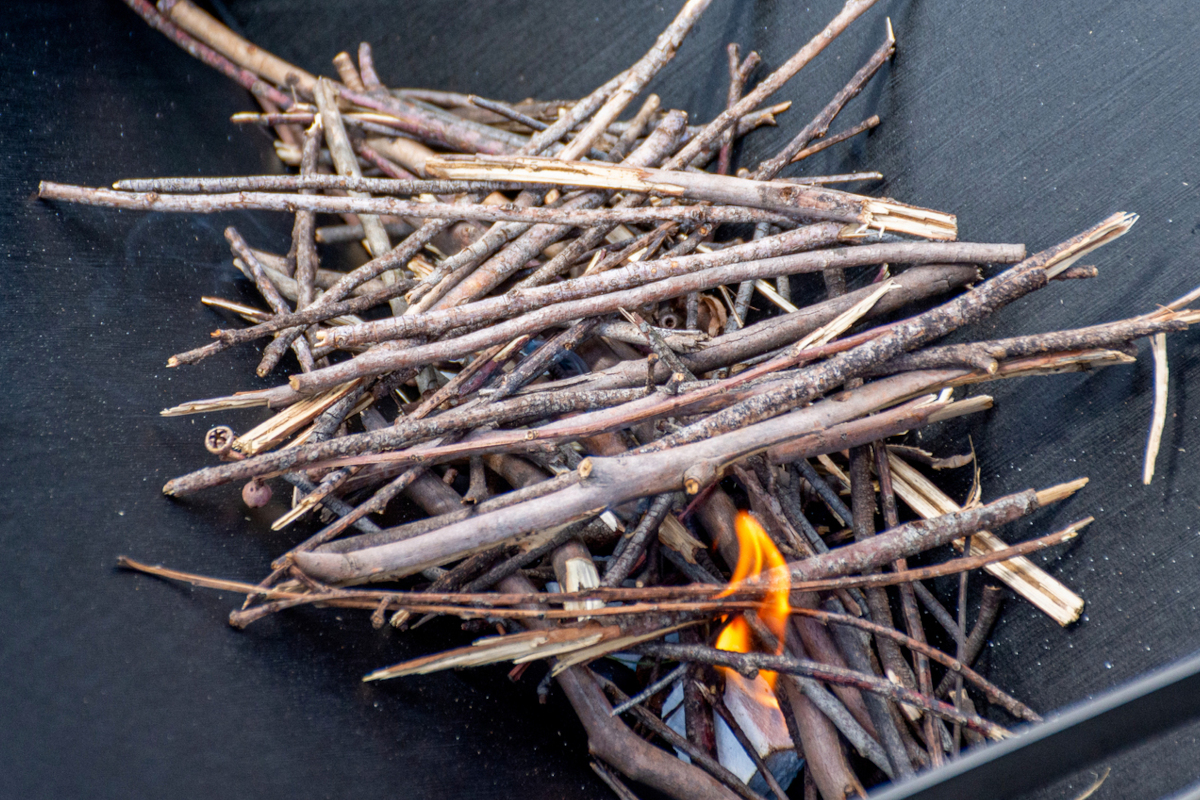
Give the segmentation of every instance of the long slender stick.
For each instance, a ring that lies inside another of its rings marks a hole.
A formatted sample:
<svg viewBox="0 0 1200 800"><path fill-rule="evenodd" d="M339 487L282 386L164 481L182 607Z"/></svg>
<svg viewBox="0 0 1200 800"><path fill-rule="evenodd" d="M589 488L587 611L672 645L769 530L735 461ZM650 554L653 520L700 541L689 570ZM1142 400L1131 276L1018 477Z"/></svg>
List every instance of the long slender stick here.
<svg viewBox="0 0 1200 800"><path fill-rule="evenodd" d="M958 722L995 740L1002 740L1010 735L1004 728L974 715L961 712L952 706L881 678L854 671L809 661L802 661L790 657L755 653L735 653L703 646L658 643L637 645L636 650L644 654L684 661L695 661L733 668L743 673L765 670L805 676L820 680L843 682L867 691L883 695L897 701L916 706L945 719Z"/></svg>
<svg viewBox="0 0 1200 800"><path fill-rule="evenodd" d="M659 36L649 52L630 69L629 75L614 94L597 112L588 124L564 150L561 156L562 160L574 160L584 153L597 138L645 86L654 75L672 58L683 39L712 0L688 0L672 22Z"/></svg>
<svg viewBox="0 0 1200 800"><path fill-rule="evenodd" d="M504 615L520 619L548 618L557 619L667 611L714 612L729 609L752 608L768 590L753 586L739 587L733 594L718 600L703 600L724 589L724 585L700 584L635 588L598 588L573 593L543 594L506 594L486 592L431 593L348 589L333 589L310 593L276 589L265 590L254 584L213 578L145 564L123 556L117 559L120 566L160 577L224 591L263 595L291 603L324 603L339 607L375 610L383 600L391 607L450 614ZM886 574L793 582L792 594L868 585L880 585L929 579L968 570L1071 540L1085 524L1085 519L1057 533L1007 548L1002 552L957 559L902 574ZM631 604L583 611L555 611L543 607L550 604L580 603L589 600ZM568 538L579 535L580 529L568 525ZM470 586L487 579L487 573Z"/></svg>
<svg viewBox="0 0 1200 800"><path fill-rule="evenodd" d="M761 163L753 173L756 180L770 180L775 178L792 159L794 155L802 150L813 140L824 136L829 126L849 100L856 96L884 63L891 58L895 50L895 37L889 18L887 26L887 34L884 42L844 88L838 92L817 116L788 143L776 156Z"/></svg>
<svg viewBox="0 0 1200 800"><path fill-rule="evenodd" d="M727 127L740 117L753 110L810 62L852 22L874 5L875 0L847 0L842 9L826 27L733 107L727 109L713 121L667 164L667 168L674 169L687 165L707 146L716 140Z"/></svg>
<svg viewBox="0 0 1200 800"><path fill-rule="evenodd" d="M250 270L257 288L277 315L287 315L293 312L266 274L261 263L235 229L229 226L224 233L226 238L237 255ZM291 344L301 364L311 371L315 366L307 340L296 340L283 345L284 349ZM257 371L260 376L265 376L274 365L266 365L264 356L264 363L259 365ZM281 337L274 340L273 345L283 341Z"/></svg>
<svg viewBox="0 0 1200 800"><path fill-rule="evenodd" d="M311 97L316 79L309 73L255 46L233 32L188 0L159 0L159 11L172 22L243 68L260 76L279 87L293 87L305 96ZM286 107L290 102L280 104Z"/></svg>
<svg viewBox="0 0 1200 800"><path fill-rule="evenodd" d="M262 97L279 106L287 109L292 103L292 98L259 79L254 72L244 69L189 34L156 10L153 5L145 0L122 0L134 11L153 27L164 34L193 57L218 70L244 87L258 97Z"/></svg>
<svg viewBox="0 0 1200 800"><path fill-rule="evenodd" d="M743 206L692 205L618 209L564 210L549 208L523 208L507 205L461 204L404 200L390 197L352 197L255 192L196 195L181 195L116 191L105 189L73 186L44 181L39 185L39 196L44 199L131 210L191 213L214 213L233 210L263 210L293 213L299 209L320 213L380 215L493 222L539 223L585 227L607 224L657 223L669 220L692 225L704 223L755 223L763 221L790 227L802 219L815 216L799 208L783 211L773 211ZM847 212L832 212L818 217L839 219L844 222L857 222L857 215Z"/></svg>

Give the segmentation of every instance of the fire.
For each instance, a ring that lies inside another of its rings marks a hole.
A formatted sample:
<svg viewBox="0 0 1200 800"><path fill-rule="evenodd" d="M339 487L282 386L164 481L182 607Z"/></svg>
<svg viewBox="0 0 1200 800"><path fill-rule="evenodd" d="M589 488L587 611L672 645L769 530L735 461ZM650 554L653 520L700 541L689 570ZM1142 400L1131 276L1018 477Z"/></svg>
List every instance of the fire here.
<svg viewBox="0 0 1200 800"><path fill-rule="evenodd" d="M767 572L768 590L757 610L758 616L778 640L777 654L782 652L786 634L786 626L790 610L789 602L790 580L784 559L766 532L750 512L739 511L735 520L735 530L739 544L738 560L729 587L716 596L727 596L749 581ZM723 650L746 653L753 649L753 639L750 625L739 615L727 625L718 636L715 647ZM770 686L774 687L776 674L764 670L761 674Z"/></svg>

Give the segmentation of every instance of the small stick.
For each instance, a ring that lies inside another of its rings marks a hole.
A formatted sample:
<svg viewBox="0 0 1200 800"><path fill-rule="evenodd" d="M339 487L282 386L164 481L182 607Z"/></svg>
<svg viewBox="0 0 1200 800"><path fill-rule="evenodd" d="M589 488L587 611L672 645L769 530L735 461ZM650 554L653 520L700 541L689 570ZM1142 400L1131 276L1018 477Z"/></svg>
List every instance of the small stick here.
<svg viewBox="0 0 1200 800"><path fill-rule="evenodd" d="M192 56L209 66L221 72L254 94L284 108L291 107L293 99L262 80L254 72L244 69L189 34L157 11L152 4L143 0L123 0L126 4L154 28L164 34Z"/></svg>
<svg viewBox="0 0 1200 800"><path fill-rule="evenodd" d="M879 494L887 528L893 528L899 525L898 511L885 444L881 438L874 443L875 468L879 479ZM927 643L914 589L914 584L899 584L902 611L909 636L922 644ZM936 724L927 714L923 722L925 739L929 747L929 754L933 766L940 766L944 761ZM934 696L928 656L920 652L914 652L915 671L919 689L922 693ZM904 573L908 568L906 559L899 559L891 564L894 571Z"/></svg>
<svg viewBox="0 0 1200 800"><path fill-rule="evenodd" d="M965 665L972 664L982 652L992 627L999 615L1003 603L1005 590L992 584L984 587L976 621L964 645L962 655L958 660ZM951 674L947 674L934 692L935 697L948 697L954 685L954 680Z"/></svg>
<svg viewBox="0 0 1200 800"><path fill-rule="evenodd" d="M763 182L703 172L645 168L639 169L596 162L565 162L547 158L476 156L470 158L443 156L426 160L426 170L434 176L448 179L524 180L534 183L552 182L559 185L630 191L693 201L742 205L786 215L803 214L806 218L853 222L865 227L888 230L934 240L951 241L957 237L956 219L953 215L931 209L909 206L886 200L790 183ZM765 216L754 221L774 222Z"/></svg>
<svg viewBox="0 0 1200 800"><path fill-rule="evenodd" d="M646 85L674 55L681 42L708 6L712 0L688 0L672 22L659 36L650 50L630 68L628 75L617 90L595 114L586 126L559 156L564 161L576 160L599 137Z"/></svg>
<svg viewBox="0 0 1200 800"><path fill-rule="evenodd" d="M688 664L681 664L666 675L653 682L640 692L627 700L613 707L610 713L611 716L616 716L635 706L640 704L654 695L683 678L688 669Z"/></svg>
<svg viewBox="0 0 1200 800"><path fill-rule="evenodd" d="M296 310L302 310L314 301L314 282L319 264L314 237L315 227L315 214L308 211L297 211L293 231L293 248L296 260L295 276L298 286ZM317 170L317 160L323 135L322 124L315 120L305 134L300 171L302 176L314 174Z"/></svg>
<svg viewBox="0 0 1200 800"><path fill-rule="evenodd" d="M852 513L835 491L816 471L805 458L795 460L794 465L801 477L805 479L842 525L849 525L853 517Z"/></svg>
<svg viewBox="0 0 1200 800"><path fill-rule="evenodd" d="M1188 326L1186 320L1173 314L1164 316L1140 317L1081 328L959 345L932 347L919 352L907 354L891 360L872 373L885 374L892 369L904 370L929 368L934 365L944 366L948 364L965 365L991 373L995 373L997 360L1024 357L1054 352L1117 347L1152 334L1183 330Z"/></svg>
<svg viewBox="0 0 1200 800"><path fill-rule="evenodd" d="M315 231L315 240L320 243L338 243L356 241L364 237L361 224L353 225L344 224L318 227ZM386 222L385 228L389 236L398 239L403 239L412 233L415 228L403 222Z"/></svg>
<svg viewBox="0 0 1200 800"><path fill-rule="evenodd" d="M701 645L688 645L656 643L637 645L635 649L642 654L682 661L691 661L732 668L743 674L754 675L759 670L767 670L813 678L821 681L842 683L885 696L892 700L916 706L945 719L958 722L997 741L1010 737L1010 733L1002 727L975 715L964 713L950 705L901 686L885 679L852 670L832 666L816 662L759 653L735 653Z"/></svg>
<svg viewBox="0 0 1200 800"><path fill-rule="evenodd" d="M159 11L177 25L242 67L281 87L293 87L306 97L311 97L316 79L310 74L257 47L236 34L188 0L159 0ZM286 107L291 101L280 104Z"/></svg>
<svg viewBox="0 0 1200 800"><path fill-rule="evenodd" d="M621 308L619 311L632 323L636 325L638 329L646 338L655 354L671 369L673 374L679 374L683 376L683 380L690 381L697 380L696 376L685 366L671 347L665 342L661 336L640 314Z"/></svg>
<svg viewBox="0 0 1200 800"><path fill-rule="evenodd" d="M615 772L604 766L601 762L592 760L590 763L592 769L617 796L619 800L639 800L638 796L622 781Z"/></svg>
<svg viewBox="0 0 1200 800"><path fill-rule="evenodd" d="M250 270L257 288L277 316L293 313L291 309L267 276L260 261L252 252L235 228L230 227L225 230L225 237L236 254ZM302 367L306 364L309 371L315 367L312 354L307 341L296 340L288 343L294 349ZM267 364L265 355L257 370L260 377L264 376L273 368L274 364ZM280 337L275 342L283 341Z"/></svg>
<svg viewBox="0 0 1200 800"><path fill-rule="evenodd" d="M600 320L592 317L576 323L541 346L509 373L488 396L488 402L493 403L510 397L527 384L538 377L565 353L573 351L590 336Z"/></svg>
<svg viewBox="0 0 1200 800"><path fill-rule="evenodd" d="M393 117L392 125L399 131L418 140L459 152L499 154L516 152L528 145L530 140L521 135L469 120L438 108L385 92L365 94L346 87L338 89L338 94L348 102Z"/></svg>
<svg viewBox="0 0 1200 800"><path fill-rule="evenodd" d="M611 607L594 610L492 607L481 607L413 602L412 593L393 593L388 596L342 589L327 589L307 592L277 591L269 588L271 580L295 568L285 564L267 582L257 585L218 580L139 564L126 559L119 564L162 577L181 579L196 585L225 590L232 588L253 596L278 598L255 610L251 616L241 618L243 625L277 611L309 604L319 604L342 608L377 610L381 600L392 606L415 612L456 616L465 619L503 618L517 620L552 620L618 616L631 619L644 614L719 614L754 611L757 600L677 601L654 603L634 603L615 608ZM430 569L422 573L432 577L446 574L447 570ZM498 595L488 594L489 601ZM308 583L324 586L309 579Z"/></svg>
<svg viewBox="0 0 1200 800"><path fill-rule="evenodd" d="M327 79L320 79L313 90L323 124L325 139L339 174L355 178L361 178L361 173L342 120L333 83ZM382 223L377 215L359 214L359 221L363 226L366 240L372 257L377 257L391 251L391 244ZM398 298L389 302L394 314L403 314L408 304ZM390 271L379 276L385 285L393 283L401 277ZM352 191L348 193L352 199L364 195Z"/></svg>
<svg viewBox="0 0 1200 800"><path fill-rule="evenodd" d="M746 81L761 60L756 52L751 52L743 62L740 57L740 49L736 43L730 43L727 47L729 82L726 107L731 108L741 99ZM718 158L717 173L722 174L730 174L732 147L737 125L732 125L724 132Z"/></svg>
<svg viewBox="0 0 1200 800"><path fill-rule="evenodd" d="M546 123L528 116L505 103L484 98L473 94L468 96L468 102L475 106L486 109L527 127L534 131L544 131L550 126ZM601 159L605 158L604 154L600 154ZM592 151L590 155L598 151Z"/></svg>
<svg viewBox="0 0 1200 800"><path fill-rule="evenodd" d="M814 797L836 798L865 797L866 793L851 766L835 730L830 721L808 697L801 693L801 682L792 676L784 676L776 685L783 689L776 697L782 697L780 707L789 709L789 732L794 729L796 738L805 758L804 775L821 791L812 793Z"/></svg>
<svg viewBox="0 0 1200 800"><path fill-rule="evenodd" d="M956 631L956 657L961 663L965 657L965 641L967 637L967 609L966 609L969 573L965 572L959 575L957 620ZM953 701L956 707L962 710L965 705L965 698L962 673L955 673L954 682L955 688ZM960 749L962 729L960 724L954 723L952 734L952 754L957 755ZM964 552L970 552L972 537L968 536L964 538Z"/></svg>
<svg viewBox="0 0 1200 800"><path fill-rule="evenodd" d="M218 342L171 356L168 360L169 367L196 363L205 358L235 345L248 342L297 325L307 325L361 312L375 307L394 297L401 296L416 283L405 278L389 287L371 291L341 302L322 305L317 303L303 310L287 314L271 315L256 312L256 319L263 320L250 327L241 329L217 329L211 334ZM234 311L247 317L251 311L246 307L213 298L202 298L203 303Z"/></svg>
<svg viewBox="0 0 1200 800"><path fill-rule="evenodd" d="M847 0L842 9L829 24L774 72L759 83L757 87L733 107L727 109L692 139L684 149L668 162L667 169L677 169L690 163L705 148L719 137L723 131L740 117L750 112L781 87L813 59L853 21L875 4L875 0Z"/></svg>
<svg viewBox="0 0 1200 800"><path fill-rule="evenodd" d="M762 162L752 176L758 180L770 180L776 177L791 160L794 155L805 148L813 140L824 136L833 120L850 100L859 94L868 81L894 54L895 38L890 19L887 24L887 34L884 42L864 65L811 122L803 129L773 158Z"/></svg>
<svg viewBox="0 0 1200 800"><path fill-rule="evenodd" d="M924 584L915 581L911 584L914 589L914 593L924 606L938 622L946 633L953 637L957 626L957 621Z"/></svg>
<svg viewBox="0 0 1200 800"><path fill-rule="evenodd" d="M624 536L614 552L614 557L609 563L600 585L610 587L619 586L626 579L645 550L651 536L656 534L659 526L673 504L675 497L674 493L662 493L655 498L635 529Z"/></svg>
<svg viewBox="0 0 1200 800"><path fill-rule="evenodd" d="M613 148L613 156L622 159L632 152L639 137L643 134L660 107L661 101L658 95L650 94L626 129L622 132ZM683 112L669 112L669 114L675 114ZM683 118L683 122L686 123L686 114Z"/></svg>
<svg viewBox="0 0 1200 800"><path fill-rule="evenodd" d="M343 51L334 56L333 62L341 80L347 87L357 92L366 92L367 88L356 67L352 58L349 53Z"/></svg>
<svg viewBox="0 0 1200 800"><path fill-rule="evenodd" d="M351 145L356 155L376 168L390 179L416 179L415 175L389 159L380 153L363 139L351 139Z"/></svg>
<svg viewBox="0 0 1200 800"><path fill-rule="evenodd" d="M868 542L876 536L874 521L875 511L875 497L870 478L871 453L868 445L850 448L850 485L852 501L851 512L855 542ZM912 775L912 767L889 709L885 706L872 717L898 778ZM909 668L895 641L887 636L877 636L875 642L883 672L887 677L910 688L913 683ZM864 593L871 617L877 625L888 630L894 629L891 607L885 590L881 588L867 588Z"/></svg>
<svg viewBox="0 0 1200 800"><path fill-rule="evenodd" d="M683 707L685 735L696 747L711 756L717 756L716 727L711 706L706 701L701 689L702 682L711 671L707 666L698 664L686 664L681 666L685 673L682 683ZM687 628L679 632L679 640L687 644L700 644L706 642L695 628ZM666 720L670 715L666 713L660 713L660 717Z"/></svg>
<svg viewBox="0 0 1200 800"><path fill-rule="evenodd" d="M274 316L252 327L241 329L220 329L213 332L212 337L232 345L248 342L268 335L274 332L299 325L310 325L340 316L360 313L382 304L392 297L399 296L417 283L409 278L387 287L356 296L348 300L311 307L290 314Z"/></svg>
<svg viewBox="0 0 1200 800"><path fill-rule="evenodd" d="M372 92L384 88L375 69L372 47L368 42L361 42L357 51L359 71L365 90Z"/></svg>
<svg viewBox="0 0 1200 800"><path fill-rule="evenodd" d="M302 516L322 503L325 499L344 485L347 480L357 472L357 468L342 468L331 472L325 475L316 489L308 494L295 504L291 510L274 521L271 526L271 530L278 531L288 527Z"/></svg>
<svg viewBox="0 0 1200 800"><path fill-rule="evenodd" d="M290 557L296 553L309 551L337 537L351 526L373 513L381 513L389 502L410 485L426 469L422 465L408 469L383 487L375 492L370 499L358 505L329 524L284 556L290 561ZM278 559L273 564L277 569L282 559Z"/></svg>
<svg viewBox="0 0 1200 800"><path fill-rule="evenodd" d="M307 494L316 490L317 486L299 473L289 473L284 475L283 479L301 491ZM339 516L345 516L353 510L353 506L336 497L329 497L324 499L322 505L331 512ZM378 525L367 519L357 519L352 526L363 533L377 533L382 530Z"/></svg>
<svg viewBox="0 0 1200 800"><path fill-rule="evenodd" d="M883 174L876 171L862 171L864 172L847 173L819 176L805 176L782 178L777 180L796 183L800 185L816 185L870 181L878 181L883 179Z"/></svg>
<svg viewBox="0 0 1200 800"><path fill-rule="evenodd" d="M1142 484L1149 485L1152 480L1166 418L1169 373L1166 348L1166 335L1159 332L1152 337L1152 350L1155 368L1155 386L1152 418L1146 450Z"/></svg>
<svg viewBox="0 0 1200 800"><path fill-rule="evenodd" d="M303 174L223 177L195 177L128 179L116 181L112 189L125 192L203 194L254 191L258 192L318 190L341 190L402 197L430 194L486 193L527 188L528 184L507 182L379 178L348 175ZM309 119L318 119L320 115L309 115Z"/></svg>
<svg viewBox="0 0 1200 800"><path fill-rule="evenodd" d="M494 112L509 119L524 125L534 131L543 131L549 128L548 124L528 116L508 105L497 101L490 100L471 94L468 99L474 105ZM590 158L604 161L609 160L609 156L605 153L592 147L587 153Z"/></svg>
<svg viewBox="0 0 1200 800"><path fill-rule="evenodd" d="M482 457L473 455L470 459L470 479L468 491L463 497L463 503L474 505L486 499L489 495Z"/></svg>
<svg viewBox="0 0 1200 800"><path fill-rule="evenodd" d="M463 591L468 593L485 591L525 566L535 563L556 550L567 542L584 534L585 530L596 523L592 521L568 526L543 544L511 558L494 566L488 571L467 585Z"/></svg>
<svg viewBox="0 0 1200 800"><path fill-rule="evenodd" d="M880 124L881 120L876 114L844 131L823 140L800 151L791 159L791 163L795 163L843 141L870 130Z"/></svg>
<svg viewBox="0 0 1200 800"><path fill-rule="evenodd" d="M383 598L397 606L459 614L477 611L483 614L503 614L516 618L569 618L581 616L605 616L665 610L716 612L730 609L753 608L767 590L761 587L746 586L716 601L689 601L671 602L671 598L711 597L714 593L725 590L724 584L633 588L599 588L573 593L544 594L450 593L436 594L374 590L332 589L320 594L303 594L272 589L266 592L254 584L218 579L144 564L122 556L117 562L121 566L171 580L178 580L203 587L249 594L266 594L291 601L307 603L328 603L342 607L374 610ZM989 562L1070 540L1085 523L1081 521L1058 533L1007 548L1006 552L953 560L937 566L924 568L896 577L886 574L793 583L792 593L823 591L857 585L885 585L889 582L921 580L978 568ZM532 603L539 606L596 600L608 603L626 603L648 599L663 601L642 605L640 612L635 605L616 606L584 611L557 612L527 606ZM579 535L581 529L568 526L566 539ZM471 585L487 580L486 574ZM738 597L759 598L739 601ZM505 609L506 604L520 607Z"/></svg>

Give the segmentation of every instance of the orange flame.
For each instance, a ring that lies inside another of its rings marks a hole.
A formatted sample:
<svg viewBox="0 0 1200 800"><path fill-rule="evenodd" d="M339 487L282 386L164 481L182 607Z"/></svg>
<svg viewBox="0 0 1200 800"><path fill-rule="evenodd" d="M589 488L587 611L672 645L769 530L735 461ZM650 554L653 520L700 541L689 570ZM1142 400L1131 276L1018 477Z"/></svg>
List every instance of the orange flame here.
<svg viewBox="0 0 1200 800"><path fill-rule="evenodd" d="M777 654L782 652L786 634L786 626L790 610L788 599L790 588L790 579L784 559L766 532L749 511L739 511L735 520L735 531L739 544L738 561L729 586L716 597L728 596L749 581L767 572L768 589L757 610L758 616L778 640ZM718 636L715 647L726 651L746 653L753 649L753 640L749 624L740 615L727 625ZM762 676L773 689L777 674L763 670Z"/></svg>

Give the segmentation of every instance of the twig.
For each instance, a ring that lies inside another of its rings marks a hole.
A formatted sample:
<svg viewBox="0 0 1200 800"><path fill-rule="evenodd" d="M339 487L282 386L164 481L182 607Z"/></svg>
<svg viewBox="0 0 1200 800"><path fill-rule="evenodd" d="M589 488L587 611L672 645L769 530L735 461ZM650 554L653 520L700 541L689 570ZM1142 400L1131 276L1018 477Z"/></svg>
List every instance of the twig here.
<svg viewBox="0 0 1200 800"><path fill-rule="evenodd" d="M259 291L277 315L291 314L292 310L266 275L260 262L233 226L225 230L225 236L235 252L249 268ZM298 339L283 345L284 349L291 344L302 365L310 371L315 368L312 354L307 341ZM260 376L265 376L275 365L267 362L265 353L263 361L256 370ZM284 341L278 337L272 344Z"/></svg>
<svg viewBox="0 0 1200 800"><path fill-rule="evenodd" d="M735 653L698 645L660 644L639 644L635 650L644 654L681 661L694 661L732 668L744 674L753 674L760 669L809 677L824 681L844 683L912 705L951 721L956 721L995 740L1006 738L1010 735L1005 729L977 716L960 712L952 706L881 678L850 670L789 657L754 653Z"/></svg>
<svg viewBox="0 0 1200 800"><path fill-rule="evenodd" d="M855 19L862 14L874 4L874 0L847 0L842 9L826 27L733 107L727 109L715 119L678 154L668 164L668 168L674 169L689 164L708 145L716 140L724 130L736 120L758 106L812 60Z"/></svg>
<svg viewBox="0 0 1200 800"><path fill-rule="evenodd" d="M766 800L751 789L715 759L694 746L685 738L670 728L655 715L639 705L633 705L628 709L640 722L673 747L687 754L692 761L698 765L728 788L746 800ZM595 675L595 679L621 704L627 703L629 699L616 685L601 676Z"/></svg>
<svg viewBox="0 0 1200 800"><path fill-rule="evenodd" d="M609 564L601 584L605 586L619 586L628 576L644 552L651 536L655 535L663 519L670 510L675 498L674 493L664 493L655 497L650 506L635 529L625 535L619 543L613 559Z"/></svg>
<svg viewBox="0 0 1200 800"><path fill-rule="evenodd" d="M159 7L160 12L178 26L242 67L264 78L279 87L294 87L302 94L311 98L315 79L312 75L255 46L233 32L188 0L160 0Z"/></svg>
<svg viewBox="0 0 1200 800"><path fill-rule="evenodd" d="M1166 410L1169 376L1166 348L1166 336L1162 332L1152 336L1152 350L1155 368L1155 385L1153 410L1145 456L1145 462L1143 474L1143 484L1149 485L1152 480L1166 418Z"/></svg>
<svg viewBox="0 0 1200 800"><path fill-rule="evenodd" d="M638 796L623 783L616 773L604 766L598 761L593 761L589 763L593 770L617 796L619 800L639 800Z"/></svg>
<svg viewBox="0 0 1200 800"><path fill-rule="evenodd" d="M564 150L561 156L563 160L572 160L582 155L585 151L657 73L674 55L682 40L708 6L712 0L688 0L670 24L659 36L650 50L629 70L629 74L618 89L595 114L586 126Z"/></svg>
<svg viewBox="0 0 1200 800"><path fill-rule="evenodd" d="M972 628L964 644L962 654L958 660L965 665L971 665L981 653L1002 606L1005 590L999 587L989 585L984 587L975 624ZM955 684L953 676L948 673L939 684L934 693L938 697L947 697Z"/></svg>
<svg viewBox="0 0 1200 800"><path fill-rule="evenodd" d="M286 108L292 104L292 98L259 79L255 72L244 69L189 34L157 11L152 4L143 0L123 0L126 4L153 27L164 34L192 56L221 72L241 85L257 97L262 97L279 106Z"/></svg>
<svg viewBox="0 0 1200 800"><path fill-rule="evenodd" d="M869 130L879 125L881 120L876 114L844 131L822 140L818 143L805 148L799 152L790 160L793 164L825 149Z"/></svg>
<svg viewBox="0 0 1200 800"><path fill-rule="evenodd" d="M640 692L612 708L611 715L616 716L644 701L683 678L687 670L687 664L681 664L661 678L653 682Z"/></svg>
<svg viewBox="0 0 1200 800"><path fill-rule="evenodd" d="M773 180L791 160L794 155L806 147L809 142L824 136L832 122L848 102L860 93L862 89L884 63L890 59L895 49L895 37L889 18L885 41L851 79L807 126L799 132L783 150L773 158L762 162L754 172L754 178L758 180Z"/></svg>

